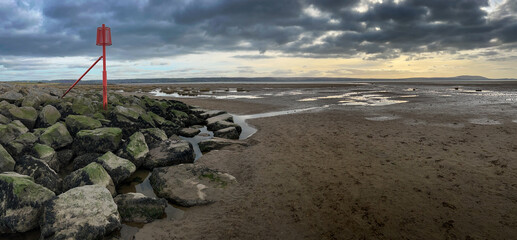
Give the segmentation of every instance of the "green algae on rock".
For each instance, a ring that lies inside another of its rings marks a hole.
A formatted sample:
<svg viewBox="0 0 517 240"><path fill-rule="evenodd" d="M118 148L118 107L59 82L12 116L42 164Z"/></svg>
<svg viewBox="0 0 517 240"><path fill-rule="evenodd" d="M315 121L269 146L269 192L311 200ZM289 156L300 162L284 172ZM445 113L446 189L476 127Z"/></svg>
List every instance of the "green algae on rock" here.
<svg viewBox="0 0 517 240"><path fill-rule="evenodd" d="M12 172L0 173L0 233L4 233L25 232L37 228L39 219L41 215L41 209L44 203L54 197L55 195L52 191L40 185L35 183L31 177Z"/></svg>
<svg viewBox="0 0 517 240"><path fill-rule="evenodd" d="M131 222L148 223L154 220L162 217L167 206L167 202L165 199L148 197L140 193L128 193L126 194L121 194L116 196L114 200L118 206L118 210L123 221L127 222Z"/></svg>
<svg viewBox="0 0 517 240"><path fill-rule="evenodd" d="M117 185L126 179L132 174L136 171L136 166L130 161L126 159L119 157L111 152L107 152L107 153L98 158L97 162L101 164L111 177L115 185Z"/></svg>
<svg viewBox="0 0 517 240"><path fill-rule="evenodd" d="M75 134L81 130L90 130L103 127L100 121L96 119L87 116L81 115L70 115L66 117L65 122L67 127L71 133L75 135Z"/></svg>
<svg viewBox="0 0 517 240"><path fill-rule="evenodd" d="M66 127L63 123L59 122L58 122L48 128L43 132L39 138L41 143L42 143L51 147L55 149L58 149L66 146L72 143L73 139Z"/></svg>
<svg viewBox="0 0 517 240"><path fill-rule="evenodd" d="M73 172L69 175L63 180L63 189L68 190L77 187L87 185L98 185L107 188L111 193L114 197L116 194L115 187L113 182L110 176L104 168L98 163L94 162L89 164L85 167L77 170Z"/></svg>
<svg viewBox="0 0 517 240"><path fill-rule="evenodd" d="M95 152L104 153L109 151L113 151L117 150L121 142L122 138L122 130L119 128L115 128L99 128L91 130L83 130L79 131L76 135L76 144L73 145L77 152Z"/></svg>

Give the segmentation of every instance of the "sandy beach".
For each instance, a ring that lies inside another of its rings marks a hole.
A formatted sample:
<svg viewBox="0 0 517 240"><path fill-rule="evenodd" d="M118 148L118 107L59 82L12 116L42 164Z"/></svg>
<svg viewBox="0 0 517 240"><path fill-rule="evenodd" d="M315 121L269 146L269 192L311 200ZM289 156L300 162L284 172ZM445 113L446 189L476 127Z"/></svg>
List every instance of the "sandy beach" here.
<svg viewBox="0 0 517 240"><path fill-rule="evenodd" d="M197 163L227 172L237 177L238 185L222 200L210 205L184 209L184 217L176 220L161 219L145 225L135 235L135 239L509 239L517 235L517 206L516 175L517 143L515 139L517 131L517 108L515 94L516 84L459 86L453 84L433 85L429 91L424 85L384 84L382 95L391 96L398 94L418 95L404 98L406 102L379 106L335 105L299 113L247 120L258 132L246 140L249 146L234 146L202 155ZM274 100L265 97L256 99L179 98L185 103L209 109L223 109L234 114L250 114L300 108L281 98ZM376 86L310 86L319 93L342 91L378 91ZM273 86L255 86L267 92L304 90L305 86L281 88ZM465 95L434 93L442 90L451 92L465 89ZM507 102L503 103L492 100L492 96ZM508 94L498 98L500 90Z"/></svg>

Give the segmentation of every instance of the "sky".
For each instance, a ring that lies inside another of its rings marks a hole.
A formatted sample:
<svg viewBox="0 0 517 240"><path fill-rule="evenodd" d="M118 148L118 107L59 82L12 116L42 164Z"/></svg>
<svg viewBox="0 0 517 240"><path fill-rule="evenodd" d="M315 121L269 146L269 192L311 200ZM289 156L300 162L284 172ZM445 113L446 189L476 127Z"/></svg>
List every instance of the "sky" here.
<svg viewBox="0 0 517 240"><path fill-rule="evenodd" d="M517 78L517 0L179 0L171 1L149 0L100 1L66 0L36 0L30 1L0 0L0 81L33 80L76 79L102 54L102 48L96 45L96 28L104 24L111 28L113 45L107 47L108 79L216 77L335 77L360 78L445 77L463 75L477 75L493 78ZM84 80L101 79L102 67L100 63L86 76Z"/></svg>

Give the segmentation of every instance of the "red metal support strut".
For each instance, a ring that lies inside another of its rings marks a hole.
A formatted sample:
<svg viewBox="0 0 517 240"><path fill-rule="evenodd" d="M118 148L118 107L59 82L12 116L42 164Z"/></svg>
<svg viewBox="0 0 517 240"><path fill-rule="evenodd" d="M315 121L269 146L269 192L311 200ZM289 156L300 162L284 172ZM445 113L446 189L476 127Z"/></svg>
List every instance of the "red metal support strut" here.
<svg viewBox="0 0 517 240"><path fill-rule="evenodd" d="M61 98L64 98L67 93L84 77L103 57L104 56L100 56L91 66L75 83L63 94Z"/></svg>

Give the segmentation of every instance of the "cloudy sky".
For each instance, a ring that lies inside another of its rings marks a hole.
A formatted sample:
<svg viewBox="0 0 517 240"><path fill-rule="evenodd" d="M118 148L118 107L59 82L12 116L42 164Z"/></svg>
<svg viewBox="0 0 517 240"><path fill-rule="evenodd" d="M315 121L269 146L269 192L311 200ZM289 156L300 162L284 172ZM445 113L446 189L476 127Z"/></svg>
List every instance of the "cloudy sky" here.
<svg viewBox="0 0 517 240"><path fill-rule="evenodd" d="M464 75L481 75L494 78L517 77L517 0L185 0L165 1L153 0L95 1L36 0L32 1L0 0L0 80L73 79L79 77L102 52L95 44L97 27L104 23L112 29L113 46L108 47L108 79L175 77L358 77L373 78L434 77ZM101 79L101 66L97 66L85 79Z"/></svg>

